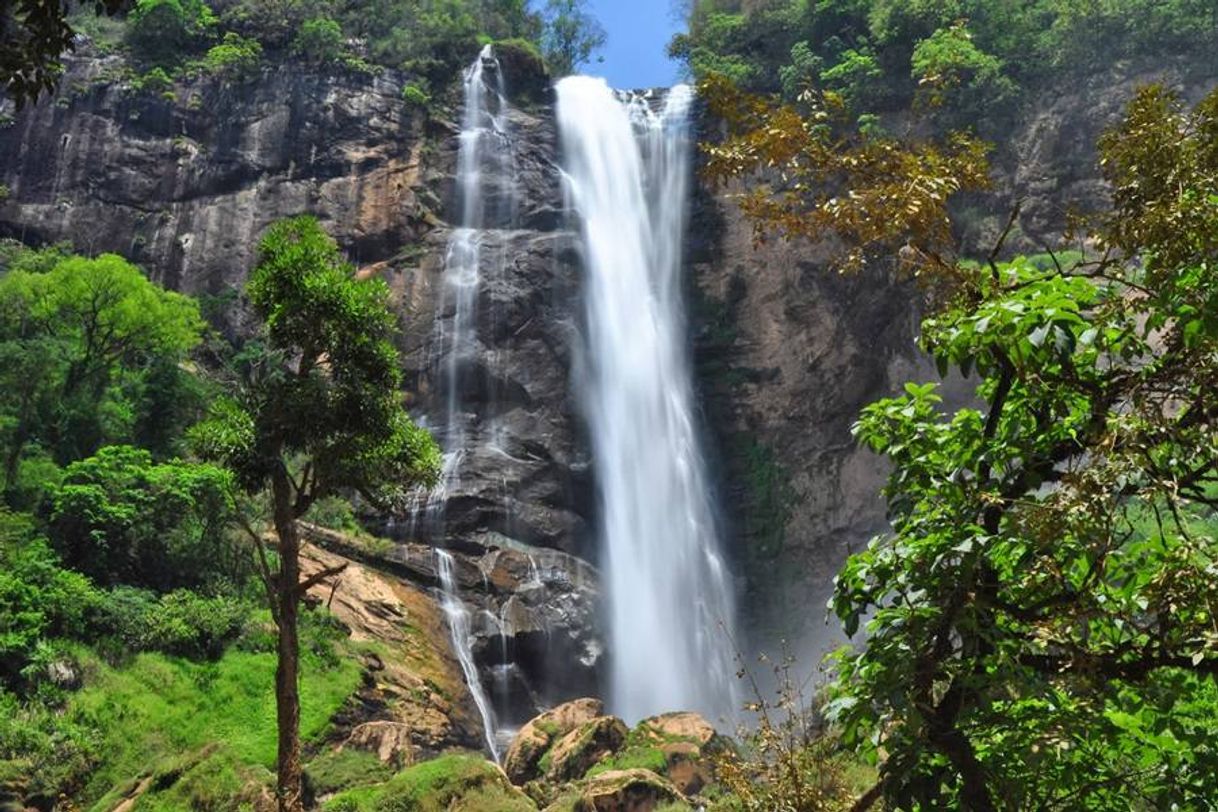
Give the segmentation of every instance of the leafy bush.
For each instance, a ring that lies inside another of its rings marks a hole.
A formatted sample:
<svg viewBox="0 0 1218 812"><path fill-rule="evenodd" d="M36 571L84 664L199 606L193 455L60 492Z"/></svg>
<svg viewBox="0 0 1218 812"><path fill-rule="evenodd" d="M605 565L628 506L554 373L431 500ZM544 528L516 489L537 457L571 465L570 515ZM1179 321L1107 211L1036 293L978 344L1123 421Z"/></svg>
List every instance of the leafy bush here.
<svg viewBox="0 0 1218 812"><path fill-rule="evenodd" d="M23 670L28 666L39 641L54 637L84 637L103 604L103 595L82 575L62 569L57 556L45 541L34 533L32 521L0 507L0 682L14 684Z"/></svg>
<svg viewBox="0 0 1218 812"><path fill-rule="evenodd" d="M235 638L244 626L251 613L251 605L239 599L225 596L206 597L187 590L178 590L159 597L151 592L125 587L119 587L104 595L97 623L99 631L109 634L122 652L156 651L196 659L213 659L221 655L226 644Z"/></svg>
<svg viewBox="0 0 1218 812"><path fill-rule="evenodd" d="M197 50L213 32L218 22L210 7L202 0L138 0L129 16L126 38L136 60L145 64L169 68L179 65L184 57Z"/></svg>
<svg viewBox="0 0 1218 812"><path fill-rule="evenodd" d="M211 465L176 462L154 464L148 452L125 445L102 448L96 456L72 464L65 470L63 482L54 492L50 535L69 566L87 574L103 585L128 584L163 591L241 581L248 572L248 553L229 534L229 525L235 513L232 476L225 470Z"/></svg>
<svg viewBox="0 0 1218 812"><path fill-rule="evenodd" d="M302 25L292 44L292 52L297 56L317 64L324 64L337 61L343 55L344 39L341 28L337 22L327 17L318 17L307 21Z"/></svg>
<svg viewBox="0 0 1218 812"><path fill-rule="evenodd" d="M411 105L418 107L427 107L431 101L431 96L417 84L409 83L402 87L402 98Z"/></svg>
<svg viewBox="0 0 1218 812"><path fill-rule="evenodd" d="M232 31L226 33L221 43L209 49L200 64L201 69L207 74L229 82L247 81L257 75L260 65L263 51L262 46L257 40L243 37Z"/></svg>

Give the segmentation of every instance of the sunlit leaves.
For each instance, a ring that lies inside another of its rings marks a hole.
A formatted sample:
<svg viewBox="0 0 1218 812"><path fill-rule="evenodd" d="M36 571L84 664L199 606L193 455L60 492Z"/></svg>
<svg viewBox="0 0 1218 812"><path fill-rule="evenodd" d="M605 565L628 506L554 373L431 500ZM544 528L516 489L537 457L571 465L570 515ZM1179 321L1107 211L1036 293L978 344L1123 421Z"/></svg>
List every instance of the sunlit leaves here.
<svg viewBox="0 0 1218 812"><path fill-rule="evenodd" d="M713 113L725 121L728 136L721 141L702 145L708 159L705 174L713 181L748 180L748 190L732 195L743 211L754 221L759 239L771 235L819 239L839 238L843 247L840 265L855 270L877 252L900 253L912 267L942 263L953 247L947 204L957 192L988 187L987 147L965 134L954 134L939 142L925 141L905 142L863 133L850 124L844 99L831 92L804 94L801 109L743 92L723 76L709 76L698 87Z"/></svg>

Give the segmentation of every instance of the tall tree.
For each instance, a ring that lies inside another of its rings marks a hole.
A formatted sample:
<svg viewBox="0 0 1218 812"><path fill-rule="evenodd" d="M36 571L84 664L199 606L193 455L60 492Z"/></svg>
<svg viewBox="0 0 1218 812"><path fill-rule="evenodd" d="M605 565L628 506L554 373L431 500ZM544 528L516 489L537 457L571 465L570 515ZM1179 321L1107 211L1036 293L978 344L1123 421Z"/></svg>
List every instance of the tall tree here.
<svg viewBox="0 0 1218 812"><path fill-rule="evenodd" d="M606 43L606 33L602 25L587 9L586 0L547 0L543 16L542 47L547 62L555 76L565 76L573 73Z"/></svg>
<svg viewBox="0 0 1218 812"><path fill-rule="evenodd" d="M392 340L396 322L388 306L388 287L379 279L356 280L353 268L341 259L336 245L311 217L300 217L273 224L260 244L259 260L247 287L248 298L264 325L260 343L245 350L243 375L232 381L229 396L217 402L210 417L195 429L192 435L201 454L229 466L248 493L268 492L278 560L274 571L255 533L255 542L278 636L276 686L278 729L278 801L280 812L297 812L302 808L298 676L299 646L297 631L299 603L306 590L341 570L327 570L302 580L299 565L300 542L296 523L316 501L342 488L354 489L375 505L390 507L413 485L434 483L439 473L439 450L429 434L412 423L403 406L398 355Z"/></svg>
<svg viewBox="0 0 1218 812"><path fill-rule="evenodd" d="M946 411L933 384L909 383L902 395L869 405L854 429L861 443L887 457L893 469L886 490L892 529L849 560L838 577L832 607L851 636L866 628L866 646L839 654L827 712L853 746L879 760L881 782L854 806L861 811L883 797L896 809L1200 809L1218 797L1218 751L1210 733L1218 724L1218 636L1212 582L1218 563L1218 298L1218 92L1189 112L1169 94L1153 87L1137 95L1124 122L1101 141L1102 169L1113 190L1113 209L1080 252L1001 262L1003 238L981 262L961 262L952 255L945 202L961 181L941 152L916 144L872 144L840 134L823 115L810 120L739 97L711 98L735 121L751 122L712 151L712 171L735 177L765 166L786 170L786 185L756 185L742 201L766 232L843 238L852 246L848 266L891 249L939 290L938 309L922 325L921 344L940 366L976 380L977 405ZM930 182L892 183L929 173Z"/></svg>

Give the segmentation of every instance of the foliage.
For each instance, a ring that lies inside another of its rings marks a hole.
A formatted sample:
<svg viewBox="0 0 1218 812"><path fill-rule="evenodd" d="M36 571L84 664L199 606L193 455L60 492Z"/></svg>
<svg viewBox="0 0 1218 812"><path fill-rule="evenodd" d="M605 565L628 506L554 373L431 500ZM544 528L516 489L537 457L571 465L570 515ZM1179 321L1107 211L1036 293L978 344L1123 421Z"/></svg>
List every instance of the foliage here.
<svg viewBox="0 0 1218 812"><path fill-rule="evenodd" d="M425 108L431 103L431 96L421 87L417 84L409 83L402 87L402 98L410 104L417 107Z"/></svg>
<svg viewBox="0 0 1218 812"><path fill-rule="evenodd" d="M57 0L26 0L21 3L6 3L0 7L0 89L19 106L35 100L42 93L52 91L62 73L61 54L74 49L74 30L67 20L69 5ZM128 6L128 0L96 0L90 4L96 13L114 15Z"/></svg>
<svg viewBox="0 0 1218 812"><path fill-rule="evenodd" d="M1218 792L1218 754L1208 733L1218 722L1218 647L1211 586L1218 557L1214 493L1218 491L1217 318L1218 215L1211 201L1218 195L1218 93L1188 114L1170 94L1154 87L1138 94L1122 123L1101 142L1104 172L1113 190L1113 211L1095 235L1102 252L1071 265L1039 266L1025 259L951 268L955 299L923 324L922 344L941 366L976 375L978 400L987 405L944 412L934 384L907 384L905 395L869 405L855 428L862 443L888 457L894 469L886 490L893 530L850 559L838 578L833 607L850 634L867 624L867 649L843 653L831 713L853 745L879 753L883 795L898 808L1077 808L1203 808Z"/></svg>
<svg viewBox="0 0 1218 812"><path fill-rule="evenodd" d="M481 812L485 810L496 810L500 812L525 812L536 809L536 805L517 789L511 786L501 771L493 764L478 756L453 754L443 756L411 766L387 782L375 787L350 790L339 794L323 807L330 812Z"/></svg>
<svg viewBox="0 0 1218 812"><path fill-rule="evenodd" d="M317 64L324 64L337 61L343 53L344 39L340 25L334 20L327 17L317 17L304 22L292 43L292 52L298 56Z"/></svg>
<svg viewBox="0 0 1218 812"><path fill-rule="evenodd" d="M79 637L84 635L91 619L102 602L102 596L84 576L62 569L57 557L46 542L34 533L33 524L29 519L0 508L0 683L13 684L28 665L38 643L53 637Z"/></svg>
<svg viewBox="0 0 1218 812"><path fill-rule="evenodd" d="M554 75L559 77L571 74L588 61L605 43L606 35L603 27L587 10L585 0L546 0L544 12L544 30L542 36L542 48L546 61Z"/></svg>
<svg viewBox="0 0 1218 812"><path fill-rule="evenodd" d="M155 465L149 452L126 445L101 448L94 457L72 463L65 469L62 483L53 493L51 536L68 565L104 585L123 583L167 591L183 587L198 588L244 578L246 556L229 541L229 528L235 517L232 476L227 470L211 465L173 461Z"/></svg>
<svg viewBox="0 0 1218 812"><path fill-rule="evenodd" d="M106 442L143 442L158 454L170 453L182 426L191 419L198 395L179 363L198 342L203 328L196 303L183 296L160 289L120 257L105 254L95 259L66 256L52 248L42 252L17 252L0 282L0 443L3 449L5 490L16 488L23 459L50 459L60 466L90 454Z"/></svg>
<svg viewBox="0 0 1218 812"><path fill-rule="evenodd" d="M939 29L929 37L918 42L914 48L911 60L913 77L924 91L930 104L936 107L947 105L967 120L977 120L990 111L1000 107L1014 95L1015 88L1011 80L1004 75L1002 63L995 57L978 49L973 41L973 37L963 23L957 23L947 28Z"/></svg>
<svg viewBox="0 0 1218 812"><path fill-rule="evenodd" d="M218 21L211 9L204 0L137 0L128 18L127 41L139 61L147 65L169 68L177 66L185 56L199 49L213 32Z"/></svg>
<svg viewBox="0 0 1218 812"><path fill-rule="evenodd" d="M1208 49L1218 28L1218 7L1206 0L1027 0L780 0L742 4L736 0L703 0L688 3L689 33L676 36L669 49L698 81L717 73L751 91L780 92L791 102L807 89L843 92L858 113L885 113L908 109L920 95L930 95L945 126L971 125L987 135L1002 134L1007 112L1064 73L1102 69L1121 57L1161 60L1163 54L1191 55L1196 60L1211 60Z"/></svg>
<svg viewBox="0 0 1218 812"><path fill-rule="evenodd" d="M209 75L217 77L229 82L240 82L249 80L257 76L262 56L262 45L256 40L243 37L233 32L227 32L221 43L209 48L200 63L202 70Z"/></svg>
<svg viewBox="0 0 1218 812"><path fill-rule="evenodd" d="M711 76L698 88L710 110L727 124L727 137L721 142L702 146L708 158L705 174L714 182L751 175L756 180L747 192L734 196L744 212L756 221L758 238L774 233L818 239L836 235L846 242L843 268L859 268L872 250L896 251L903 242L920 255L938 256L954 246L946 204L958 191L984 188L989 184L985 145L964 134L953 134L941 142L903 142L862 131L851 125L839 93L806 94L803 103L809 112L744 92L723 77Z"/></svg>
<svg viewBox="0 0 1218 812"><path fill-rule="evenodd" d="M842 756L818 713L816 698L805 691L806 682L798 675L795 659L787 652L780 661L775 662L763 654L758 660L770 668L774 686L773 698L767 696L754 672L745 666L740 673L746 680L753 695L746 707L756 721L752 728L741 728L738 743L713 753L715 775L725 799L713 808L733 812L831 812L850 808L858 781L858 768Z"/></svg>
<svg viewBox="0 0 1218 812"><path fill-rule="evenodd" d="M315 501L343 487L355 488L376 504L392 503L415 483L435 480L440 454L429 434L413 424L402 406L397 352L390 339L396 322L387 305L388 289L380 279L355 280L353 269L340 258L335 244L311 217L301 217L279 222L268 231L260 246L260 259L247 288L252 307L265 324L264 343L252 346L241 362L245 385L215 405L210 418L192 432L202 454L228 464L245 487L255 492L284 470L288 458L303 454L310 462L293 488L302 516Z"/></svg>

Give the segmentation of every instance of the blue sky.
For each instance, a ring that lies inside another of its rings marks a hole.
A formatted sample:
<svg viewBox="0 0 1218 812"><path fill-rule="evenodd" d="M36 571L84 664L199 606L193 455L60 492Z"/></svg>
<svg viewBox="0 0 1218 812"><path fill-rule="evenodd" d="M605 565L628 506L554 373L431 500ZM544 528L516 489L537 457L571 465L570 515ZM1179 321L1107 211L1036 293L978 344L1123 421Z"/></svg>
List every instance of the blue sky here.
<svg viewBox="0 0 1218 812"><path fill-rule="evenodd" d="M584 72L605 77L612 87L623 89L673 85L677 80L678 65L667 58L666 47L673 34L684 27L674 20L669 0L588 0L589 10L599 18L608 35L607 43L602 52L604 59L602 63L593 62L583 67Z"/></svg>

